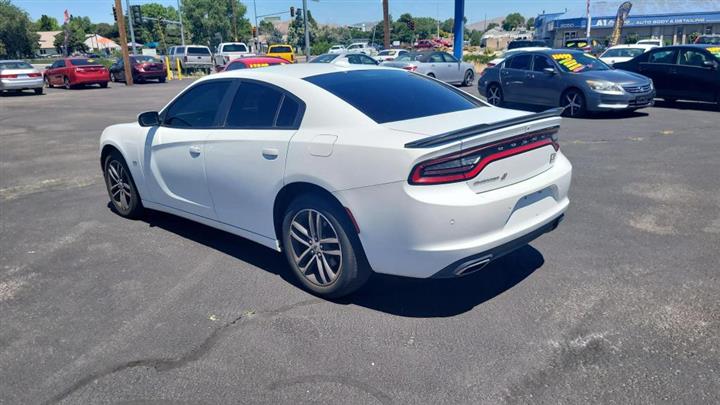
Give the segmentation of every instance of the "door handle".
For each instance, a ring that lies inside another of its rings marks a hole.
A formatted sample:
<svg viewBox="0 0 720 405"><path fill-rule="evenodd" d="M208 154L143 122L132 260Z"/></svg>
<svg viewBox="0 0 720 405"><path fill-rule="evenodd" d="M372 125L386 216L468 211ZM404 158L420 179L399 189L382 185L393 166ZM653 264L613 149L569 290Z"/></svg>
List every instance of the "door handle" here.
<svg viewBox="0 0 720 405"><path fill-rule="evenodd" d="M268 160L273 160L277 158L279 154L279 153L278 149L272 148L263 148L262 153L263 157Z"/></svg>
<svg viewBox="0 0 720 405"><path fill-rule="evenodd" d="M201 153L201 147L198 145L193 145L189 147L189 152L191 156L196 157L200 155Z"/></svg>

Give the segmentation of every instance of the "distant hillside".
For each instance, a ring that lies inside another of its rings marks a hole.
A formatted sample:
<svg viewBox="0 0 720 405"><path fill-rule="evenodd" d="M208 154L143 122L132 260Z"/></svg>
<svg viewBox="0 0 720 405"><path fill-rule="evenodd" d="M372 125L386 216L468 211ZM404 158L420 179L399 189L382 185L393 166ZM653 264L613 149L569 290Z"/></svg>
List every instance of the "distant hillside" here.
<svg viewBox="0 0 720 405"><path fill-rule="evenodd" d="M495 23L496 24L501 25L505 17L496 17L492 18L488 18L487 21L482 20L475 22L466 24L467 29L472 30L478 30L483 31L485 27L491 23Z"/></svg>

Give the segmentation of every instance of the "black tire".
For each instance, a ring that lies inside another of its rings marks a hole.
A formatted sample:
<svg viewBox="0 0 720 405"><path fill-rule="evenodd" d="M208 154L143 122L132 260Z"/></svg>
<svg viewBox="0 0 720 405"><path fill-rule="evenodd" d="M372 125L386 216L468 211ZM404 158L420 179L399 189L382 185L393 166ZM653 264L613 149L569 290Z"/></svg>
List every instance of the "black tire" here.
<svg viewBox="0 0 720 405"><path fill-rule="evenodd" d="M114 83L118 81L117 80L115 76L115 73L114 72L110 72L110 81Z"/></svg>
<svg viewBox="0 0 720 405"><path fill-rule="evenodd" d="M462 82L462 86L466 87L470 87L473 85L474 79L474 72L471 70L467 70L464 77L464 81Z"/></svg>
<svg viewBox="0 0 720 405"><path fill-rule="evenodd" d="M492 83L487 87L486 96L486 100L491 104L495 106L501 106L504 102L504 98L502 88L496 83Z"/></svg>
<svg viewBox="0 0 720 405"><path fill-rule="evenodd" d="M561 95L560 106L564 107L563 114L564 116L576 118L585 116L587 112L587 107L584 95L580 90L574 89L569 89Z"/></svg>
<svg viewBox="0 0 720 405"><path fill-rule="evenodd" d="M432 78L436 78L436 76L432 73L428 73L427 76Z"/></svg>
<svg viewBox="0 0 720 405"><path fill-rule="evenodd" d="M161 77L158 79L159 83L165 83L166 81L166 77Z"/></svg>
<svg viewBox="0 0 720 405"><path fill-rule="evenodd" d="M48 88L53 88L53 86L50 81L50 78L47 76L46 75L44 80L45 82L45 86Z"/></svg>
<svg viewBox="0 0 720 405"><path fill-rule="evenodd" d="M108 86L108 82L102 82L98 84L100 85L99 86L102 88L107 88Z"/></svg>
<svg viewBox="0 0 720 405"><path fill-rule="evenodd" d="M40 88L35 88L34 91L36 95L42 95L44 90L42 87Z"/></svg>
<svg viewBox="0 0 720 405"><path fill-rule="evenodd" d="M677 98L669 97L664 97L663 99L666 103L673 104L677 102Z"/></svg>
<svg viewBox="0 0 720 405"><path fill-rule="evenodd" d="M282 242L286 258L292 271L303 286L312 293L325 298L336 298L350 294L364 285L372 272L365 258L358 236L346 212L336 204L324 198L310 194L304 194L292 201L286 211L282 225ZM311 217L320 222L320 236L308 226ZM321 243L320 240L337 241ZM311 243L301 243L300 240L305 240ZM304 231L295 225L300 225ZM307 226L300 224L307 222ZM333 232L337 238L332 237Z"/></svg>
<svg viewBox="0 0 720 405"><path fill-rule="evenodd" d="M70 83L69 79L66 77L63 78L64 88L68 90L69 90L73 88L73 87Z"/></svg>
<svg viewBox="0 0 720 405"><path fill-rule="evenodd" d="M107 190L113 209L122 217L134 219L141 217L144 211L141 200L132 176L124 159L117 151L111 153L107 156L103 165L104 176ZM117 187L117 181L114 179L122 179L121 185ZM121 188L122 190L119 195L113 193L117 193Z"/></svg>

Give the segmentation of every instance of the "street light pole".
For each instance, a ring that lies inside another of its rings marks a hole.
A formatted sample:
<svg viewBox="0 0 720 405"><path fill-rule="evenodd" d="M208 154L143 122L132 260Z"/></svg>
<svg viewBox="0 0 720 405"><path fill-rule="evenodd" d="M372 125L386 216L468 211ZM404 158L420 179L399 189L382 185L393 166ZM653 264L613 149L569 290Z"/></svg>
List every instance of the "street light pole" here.
<svg viewBox="0 0 720 405"><path fill-rule="evenodd" d="M136 56L136 43L134 34L132 12L130 5L130 0L127 0L127 11L129 26L132 45L132 54Z"/></svg>

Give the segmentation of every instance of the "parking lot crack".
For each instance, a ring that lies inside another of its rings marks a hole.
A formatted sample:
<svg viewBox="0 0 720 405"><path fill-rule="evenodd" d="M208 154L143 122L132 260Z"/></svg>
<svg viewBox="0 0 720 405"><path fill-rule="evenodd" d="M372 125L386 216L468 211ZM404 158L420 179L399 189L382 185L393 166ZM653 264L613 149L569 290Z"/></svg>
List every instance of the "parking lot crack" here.
<svg viewBox="0 0 720 405"><path fill-rule="evenodd" d="M214 330L199 344L179 357L165 358L164 357L140 359L114 365L81 378L69 387L51 399L47 403L55 403L60 402L79 390L91 383L104 377L129 369L141 367L151 368L160 373L179 368L200 359L212 349L226 331L244 319L274 317L297 308L317 304L325 301L318 299L311 299L291 304L285 305L278 308L260 312L246 311Z"/></svg>

